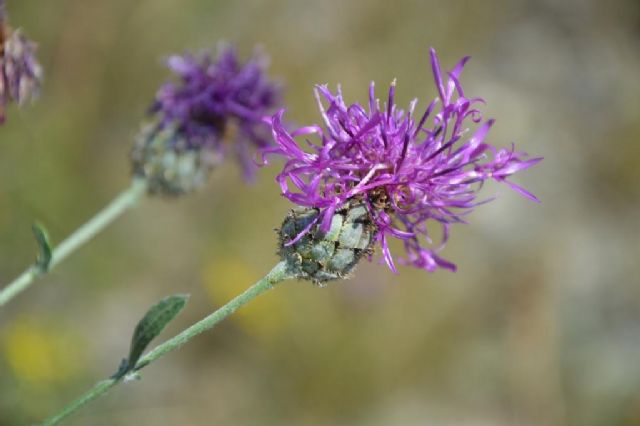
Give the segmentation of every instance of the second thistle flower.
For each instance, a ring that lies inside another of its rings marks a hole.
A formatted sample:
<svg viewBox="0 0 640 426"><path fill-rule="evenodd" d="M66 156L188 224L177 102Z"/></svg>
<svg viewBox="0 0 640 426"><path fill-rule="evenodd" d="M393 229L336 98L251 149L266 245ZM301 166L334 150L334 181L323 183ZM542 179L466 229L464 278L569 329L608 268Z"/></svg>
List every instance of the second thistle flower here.
<svg viewBox="0 0 640 426"><path fill-rule="evenodd" d="M240 62L233 47L226 46L221 48L217 59L212 59L210 54L173 56L168 59L168 68L179 78L162 86L158 91L151 109L151 119L139 135L132 153L134 175L148 179L150 192L177 195L191 191L202 184L212 168L221 163L226 156L233 155L237 158L247 179L251 179L255 172L253 153L256 148L266 147L270 143L269 130L264 118L272 113L280 101L280 87L266 76L268 61L265 56L257 53L245 63Z"/></svg>

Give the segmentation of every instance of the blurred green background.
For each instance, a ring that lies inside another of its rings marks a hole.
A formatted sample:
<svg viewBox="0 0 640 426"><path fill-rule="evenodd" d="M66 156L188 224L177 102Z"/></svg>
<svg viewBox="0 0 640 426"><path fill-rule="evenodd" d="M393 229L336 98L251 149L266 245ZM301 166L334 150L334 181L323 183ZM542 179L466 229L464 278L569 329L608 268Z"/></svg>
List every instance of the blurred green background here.
<svg viewBox="0 0 640 426"><path fill-rule="evenodd" d="M168 76L161 60L173 52L211 48L221 39L236 43L245 58L259 42L272 57L271 73L286 82L288 117L302 124L319 121L311 90L314 83L341 84L349 101L366 101L368 82L375 79L380 91L397 76L399 104L418 96L423 104L435 95L428 60L428 46L436 47L446 68L467 53L473 57L461 79L468 94L487 99L486 116L498 118L490 139L501 147L513 143L546 161L515 179L543 199L539 206L502 187L488 185L483 194L498 194L498 200L475 211L469 226L457 226L443 255L459 264L459 273L429 273L403 268L398 276L377 263L360 265L355 278L323 289L292 281L262 298L219 327L144 370L142 381L121 386L68 421L72 425L640 425L640 8L637 0L352 1L72 0L8 0L11 21L39 42L46 78L42 99L32 106L9 110L8 122L0 130L0 276L2 286L20 272L36 255L29 227L35 219L44 222L57 242L100 209L130 181L127 152L157 86ZM276 261L274 232L289 207L272 179L278 167L262 170L256 186L245 186L235 163L217 169L205 190L177 201L149 198L0 313L0 425L27 424L50 414L98 380L113 373L127 351L132 328L148 306L168 294L186 292L193 295L187 308L161 337L165 339L216 308L268 271Z"/></svg>

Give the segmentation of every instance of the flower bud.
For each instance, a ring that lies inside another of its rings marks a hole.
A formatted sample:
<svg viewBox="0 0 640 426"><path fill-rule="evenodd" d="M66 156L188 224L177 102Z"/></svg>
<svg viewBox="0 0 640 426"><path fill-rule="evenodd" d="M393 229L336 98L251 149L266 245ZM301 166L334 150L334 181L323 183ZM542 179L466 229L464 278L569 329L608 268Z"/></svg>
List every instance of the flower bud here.
<svg viewBox="0 0 640 426"><path fill-rule="evenodd" d="M297 208L291 211L285 219L279 232L280 237L279 254L283 260L286 260L297 277L310 280L315 284L320 285L332 280L347 277L364 255L368 255L372 253L377 230L370 217L366 206L359 202L349 202L335 212L332 218L329 230L325 233L321 232L320 225L319 210L315 208ZM301 233L311 226L305 234ZM293 244L288 242L297 239Z"/></svg>
<svg viewBox="0 0 640 426"><path fill-rule="evenodd" d="M186 141L174 127L159 128L156 124L145 125L137 138L131 153L133 172L135 177L144 179L148 182L149 193L176 196L191 192L200 187L204 184L213 167L220 162L220 158L213 149L206 147L189 147Z"/></svg>

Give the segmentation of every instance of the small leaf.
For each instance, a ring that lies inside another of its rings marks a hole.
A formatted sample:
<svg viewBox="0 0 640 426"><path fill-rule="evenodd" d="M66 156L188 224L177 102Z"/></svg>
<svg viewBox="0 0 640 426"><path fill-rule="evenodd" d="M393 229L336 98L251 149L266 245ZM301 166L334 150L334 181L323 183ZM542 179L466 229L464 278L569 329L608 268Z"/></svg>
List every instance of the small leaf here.
<svg viewBox="0 0 640 426"><path fill-rule="evenodd" d="M128 362L129 361L125 358L121 360L121 361L117 371L109 378L114 379L119 379L123 377L127 372L129 369Z"/></svg>
<svg viewBox="0 0 640 426"><path fill-rule="evenodd" d="M145 315L136 326L132 339L129 356L126 367L118 372L121 377L133 369L144 351L152 340L159 335L162 331L177 315L184 307L188 299L189 295L174 295L165 298L149 309Z"/></svg>
<svg viewBox="0 0 640 426"><path fill-rule="evenodd" d="M47 272L51 261L52 255L52 249L49 238L48 234L45 227L37 222L32 225L32 229L39 248L39 253L35 265L41 273Z"/></svg>

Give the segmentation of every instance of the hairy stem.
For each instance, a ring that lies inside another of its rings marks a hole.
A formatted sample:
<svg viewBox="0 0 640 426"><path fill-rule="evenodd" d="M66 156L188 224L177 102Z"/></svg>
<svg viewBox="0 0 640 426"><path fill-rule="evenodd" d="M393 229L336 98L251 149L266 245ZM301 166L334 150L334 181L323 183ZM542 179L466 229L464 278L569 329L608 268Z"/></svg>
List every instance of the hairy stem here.
<svg viewBox="0 0 640 426"><path fill-rule="evenodd" d="M60 263L72 253L85 244L126 211L136 205L142 195L146 192L147 186L145 181L140 179L134 179L131 186L118 195L111 203L91 219L79 228L63 241L53 250L50 262L46 271L34 264L28 268L19 276L0 291L0 308L28 288L40 277Z"/></svg>
<svg viewBox="0 0 640 426"><path fill-rule="evenodd" d="M235 312L239 308L286 279L292 278L286 262L280 262L264 277L238 296L209 315L172 338L156 347L140 359L133 370L136 372L168 353L179 348L193 338L213 327L218 323ZM107 393L112 387L121 382L122 378L112 378L97 383L93 388L77 399L69 404L57 414L44 421L42 426L54 425L93 400Z"/></svg>

